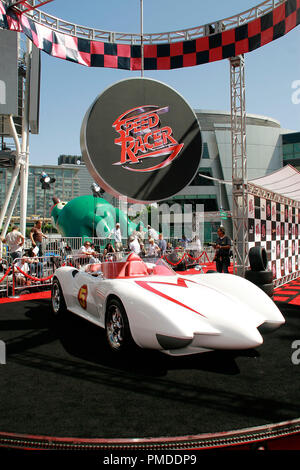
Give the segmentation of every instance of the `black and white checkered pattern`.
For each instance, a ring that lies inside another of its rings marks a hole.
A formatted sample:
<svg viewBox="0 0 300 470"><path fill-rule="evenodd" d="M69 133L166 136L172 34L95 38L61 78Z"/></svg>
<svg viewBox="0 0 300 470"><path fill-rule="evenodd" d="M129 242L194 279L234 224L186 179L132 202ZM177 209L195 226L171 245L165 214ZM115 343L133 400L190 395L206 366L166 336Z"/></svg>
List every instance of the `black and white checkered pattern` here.
<svg viewBox="0 0 300 470"><path fill-rule="evenodd" d="M299 244L300 222L300 208L288 204L284 204L250 194L248 196L248 237L249 249L254 246L261 246L265 248L268 256L269 268L273 271L274 279L281 279L294 273L300 272L300 248Z"/></svg>

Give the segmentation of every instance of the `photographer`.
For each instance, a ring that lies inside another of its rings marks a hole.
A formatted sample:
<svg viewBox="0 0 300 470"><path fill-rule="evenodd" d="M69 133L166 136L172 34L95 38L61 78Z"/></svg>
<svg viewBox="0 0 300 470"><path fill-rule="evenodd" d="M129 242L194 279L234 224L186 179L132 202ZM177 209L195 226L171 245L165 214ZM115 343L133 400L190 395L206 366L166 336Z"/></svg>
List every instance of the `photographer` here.
<svg viewBox="0 0 300 470"><path fill-rule="evenodd" d="M230 264L231 239L225 235L225 231L223 227L219 227L218 232L218 237L216 241L216 245L214 247L216 251L215 254L214 261L216 262L216 266L217 272L222 273L228 273L228 268Z"/></svg>

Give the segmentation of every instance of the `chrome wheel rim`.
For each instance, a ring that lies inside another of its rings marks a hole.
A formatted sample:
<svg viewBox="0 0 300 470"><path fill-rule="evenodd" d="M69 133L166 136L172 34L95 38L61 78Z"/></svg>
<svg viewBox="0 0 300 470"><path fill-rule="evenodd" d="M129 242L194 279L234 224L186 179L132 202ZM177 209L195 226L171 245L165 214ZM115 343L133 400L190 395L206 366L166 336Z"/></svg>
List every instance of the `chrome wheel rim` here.
<svg viewBox="0 0 300 470"><path fill-rule="evenodd" d="M120 349L124 341L124 322L122 314L120 310L117 306L112 306L109 310L107 324L106 328L107 336L110 346L115 350Z"/></svg>
<svg viewBox="0 0 300 470"><path fill-rule="evenodd" d="M58 313L60 308L60 291L59 287L57 283L54 283L52 290L52 305L54 313Z"/></svg>

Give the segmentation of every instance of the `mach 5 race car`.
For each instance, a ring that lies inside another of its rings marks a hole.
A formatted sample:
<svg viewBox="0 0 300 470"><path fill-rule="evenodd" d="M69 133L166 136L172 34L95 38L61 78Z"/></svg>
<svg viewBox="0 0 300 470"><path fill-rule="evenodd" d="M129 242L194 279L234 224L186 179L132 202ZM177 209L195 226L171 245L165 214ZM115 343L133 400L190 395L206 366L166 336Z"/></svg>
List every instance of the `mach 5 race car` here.
<svg viewBox="0 0 300 470"><path fill-rule="evenodd" d="M263 333L277 328L285 322L281 313L271 298L255 285L243 278L230 274L205 274L179 275L174 271L161 259L143 259L131 252L127 257L119 261L112 261L90 264L82 268L66 266L56 269L53 281L51 306L53 313L57 319L67 310L105 329L108 343L113 351L120 352L135 346L143 348L158 350L173 356L202 353L213 350L243 350L257 347L263 343Z"/></svg>

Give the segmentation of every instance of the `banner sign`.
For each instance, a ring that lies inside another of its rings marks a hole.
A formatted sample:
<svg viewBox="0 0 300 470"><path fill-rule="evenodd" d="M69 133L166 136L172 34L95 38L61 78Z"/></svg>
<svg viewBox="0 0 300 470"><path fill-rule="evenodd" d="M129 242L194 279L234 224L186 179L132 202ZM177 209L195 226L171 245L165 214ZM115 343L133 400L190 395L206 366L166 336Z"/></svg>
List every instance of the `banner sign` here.
<svg viewBox="0 0 300 470"><path fill-rule="evenodd" d="M191 182L198 170L202 153L202 136L196 115L187 103L176 91L162 83L151 79L136 78L123 80L111 86L95 100L85 115L81 129L81 149L84 160L91 175L101 188L115 196L126 196L129 201L147 203L165 200L177 194Z"/></svg>
<svg viewBox="0 0 300 470"><path fill-rule="evenodd" d="M16 33L9 31L0 29L0 115L9 115L18 116L18 39Z"/></svg>

